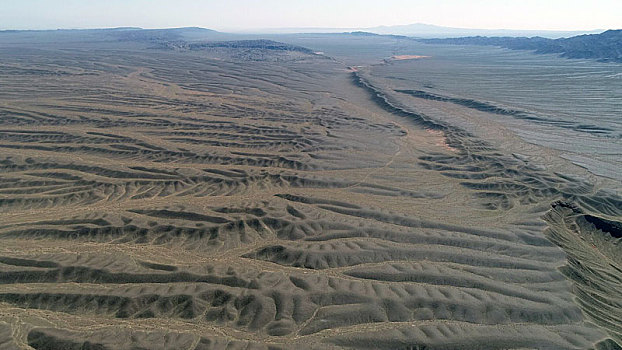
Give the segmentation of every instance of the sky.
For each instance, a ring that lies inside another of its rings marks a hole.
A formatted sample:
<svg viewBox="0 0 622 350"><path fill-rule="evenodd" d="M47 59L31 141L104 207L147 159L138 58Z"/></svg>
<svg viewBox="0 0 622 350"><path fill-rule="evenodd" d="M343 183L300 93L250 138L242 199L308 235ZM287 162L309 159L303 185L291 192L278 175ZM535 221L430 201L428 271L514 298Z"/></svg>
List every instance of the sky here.
<svg viewBox="0 0 622 350"><path fill-rule="evenodd" d="M422 23L459 28L559 30L622 29L622 0L390 0L167 0L0 0L0 29L104 28L126 26L157 28L196 26L225 31L233 31L274 28L318 28L364 28L377 26Z"/></svg>

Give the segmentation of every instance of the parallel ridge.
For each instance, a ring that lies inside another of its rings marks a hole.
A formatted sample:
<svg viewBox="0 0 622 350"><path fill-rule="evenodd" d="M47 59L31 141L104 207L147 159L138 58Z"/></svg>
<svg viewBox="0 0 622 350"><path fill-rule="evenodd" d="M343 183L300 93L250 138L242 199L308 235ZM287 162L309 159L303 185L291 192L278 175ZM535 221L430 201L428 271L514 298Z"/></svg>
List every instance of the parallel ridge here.
<svg viewBox="0 0 622 350"><path fill-rule="evenodd" d="M542 235L544 208L537 203L568 198L617 216L619 199L609 194L605 206L593 200L595 189L508 157L469 134L398 106L357 74L346 74L337 63L322 58L276 64L228 60L175 52L115 51L111 53L2 50L0 79L12 88L0 88L0 97L7 102L0 107L0 206L3 221L0 225L0 343L34 348L103 349L163 348L212 349L343 348L406 349L523 348L604 349L612 343L601 330L588 323L559 268L566 255ZM449 147L445 150L425 141L426 128L441 132ZM372 103L359 90L340 91L353 80L371 94ZM617 326L616 321L595 314L589 317ZM350 92L362 106L347 103Z"/></svg>
<svg viewBox="0 0 622 350"><path fill-rule="evenodd" d="M562 268L564 275L576 285L576 294L583 313L608 332L612 339L607 339L595 345L598 349L621 349L620 324L621 317L617 311L621 305L617 291L622 280L619 275L620 267L616 265L621 253L617 248L622 232L622 225L619 220L622 216L622 197L612 191L597 189L592 183L576 176L557 173L551 175L518 154L512 158L500 153L484 141L478 140L458 128L433 121L430 117L410 111L370 83L360 74L354 73L357 83L365 88L379 104L389 111L397 111L398 115L413 118L417 124L443 132L448 145L455 150L454 154L431 154L419 157L419 164L427 169L438 171L445 176L461 180L460 184L472 191L483 209L494 211L508 211L518 206L533 205L544 202L553 202L553 208L543 217L549 225L545 232L546 237L564 250L568 257L568 265ZM452 103L490 113L524 117L529 117L526 112L502 108L478 101L440 96L422 91L396 90L417 97Z"/></svg>
<svg viewBox="0 0 622 350"><path fill-rule="evenodd" d="M579 302L584 312L597 324L608 330L618 344L622 344L622 294L618 291L622 278L622 267L618 258L622 252L620 243L622 232L619 225L604 219L585 214L582 210L575 206L562 202L557 202L547 214L546 219L550 226L545 232L550 239L564 249L568 257L568 266L564 267L563 272L575 285ZM573 239L578 236L581 240Z"/></svg>
<svg viewBox="0 0 622 350"><path fill-rule="evenodd" d="M182 197L229 196L243 194L256 189L309 188L340 189L389 197L402 196L416 198L439 198L443 196L429 192L418 192L391 186L333 178L291 171L245 169L231 168L206 168L182 169L178 167L162 168L155 164L151 167L138 166L120 167L105 167L72 163L60 163L48 160L38 161L32 158L20 159L9 157L0 161L0 175L4 179L0 189L0 208L7 210L17 210L75 205L85 205L103 202L116 202L128 200L161 198L172 196ZM258 164L272 164L268 158L254 157L248 156ZM219 165L229 165L226 160Z"/></svg>
<svg viewBox="0 0 622 350"><path fill-rule="evenodd" d="M408 323L425 334L449 321L458 322L464 328L491 326L486 331L504 347L521 334L504 332L502 325L526 324L560 334L551 344L567 348L581 348L595 340L593 330L580 327L571 332L563 330L583 320L581 312L566 290L566 279L554 269L564 255L545 239L536 234L542 227L522 226L520 232L476 229L398 215L346 203L297 195L279 194L270 205L249 207L214 207L208 212L196 213L183 208L129 210L119 218L109 215L30 223L18 228L5 227L0 237L7 243L46 239L56 242L96 242L117 245L166 246L189 251L214 252L208 265L192 263L184 266L134 260L129 256L93 254L51 254L47 256L0 256L2 271L0 282L6 285L46 285L45 290L24 292L13 288L0 294L0 302L21 308L123 319L163 318L199 325L217 325L278 338L293 336L312 336L336 329L347 329L367 324ZM247 259L270 262L283 267L271 272L235 264L225 269L219 259L226 259L235 248ZM68 292L62 286L66 283L78 283L79 291ZM421 344L446 344L436 336ZM337 346L345 345L338 337L326 340ZM394 348L395 343L387 342L385 348ZM358 340L348 344L357 349ZM301 269L322 272L308 274ZM542 340L552 333L542 333Z"/></svg>

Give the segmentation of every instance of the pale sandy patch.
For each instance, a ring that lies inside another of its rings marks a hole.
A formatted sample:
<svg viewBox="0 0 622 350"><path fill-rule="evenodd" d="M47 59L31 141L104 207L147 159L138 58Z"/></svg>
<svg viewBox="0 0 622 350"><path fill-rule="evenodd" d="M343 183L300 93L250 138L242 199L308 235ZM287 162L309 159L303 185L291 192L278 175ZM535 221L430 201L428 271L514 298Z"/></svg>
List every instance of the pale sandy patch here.
<svg viewBox="0 0 622 350"><path fill-rule="evenodd" d="M446 141L446 136L444 132L439 130L425 129L425 131L433 136L435 142L434 144L441 147L445 148L445 149L453 152L457 152L458 150L448 145Z"/></svg>
<svg viewBox="0 0 622 350"><path fill-rule="evenodd" d="M391 57L391 58L395 60L404 60L419 59L428 58L431 56L413 55L395 55Z"/></svg>

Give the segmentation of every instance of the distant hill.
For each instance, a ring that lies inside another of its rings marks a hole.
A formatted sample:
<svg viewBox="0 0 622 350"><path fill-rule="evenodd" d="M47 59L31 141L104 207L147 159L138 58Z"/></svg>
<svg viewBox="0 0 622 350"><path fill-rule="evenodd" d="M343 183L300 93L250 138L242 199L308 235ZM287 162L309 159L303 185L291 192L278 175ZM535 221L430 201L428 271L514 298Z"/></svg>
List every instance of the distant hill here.
<svg viewBox="0 0 622 350"><path fill-rule="evenodd" d="M60 33L65 32L107 32L116 31L139 30L143 30L142 28L136 27L114 27L110 28L106 28L86 29L41 29L31 30L27 29L11 30L0 30L0 34L7 33L31 33L54 32Z"/></svg>
<svg viewBox="0 0 622 350"><path fill-rule="evenodd" d="M384 35L398 35L422 38L450 38L470 36L511 36L515 37L522 36L530 37L535 36L539 36L549 38L557 38L574 36L582 34L592 34L601 32L603 30L573 31L529 30L486 29L456 28L417 23L415 24L354 28L330 28L312 27L290 28L274 28L252 29L232 32L248 34L287 34L314 33L316 34L352 32L365 32Z"/></svg>
<svg viewBox="0 0 622 350"><path fill-rule="evenodd" d="M156 48L182 50L189 50L193 51L206 50L217 48L238 49L253 49L279 51L285 51L298 52L311 55L316 55L312 50L303 47L292 45L270 40L261 40L246 40L224 41L200 42L172 41L166 41L160 42Z"/></svg>
<svg viewBox="0 0 622 350"><path fill-rule="evenodd" d="M622 30L609 30L599 34L581 35L568 38L550 39L539 37L484 37L480 36L442 39L421 39L419 40L426 43L435 44L476 45L496 46L516 50L530 50L542 54L560 54L561 57L580 59L594 59L605 62L622 62Z"/></svg>
<svg viewBox="0 0 622 350"><path fill-rule="evenodd" d="M209 29L194 27L183 27L181 28L149 29L118 30L113 33L121 40L135 41L150 40L169 40L182 39L190 40L202 38L207 36L220 34L219 32Z"/></svg>
<svg viewBox="0 0 622 350"><path fill-rule="evenodd" d="M471 36L496 36L519 37L526 37L539 36L547 38L557 38L574 36L584 34L595 34L603 30L585 31L563 31L541 30L522 30L500 29L482 29L460 28L447 27L418 23L414 24L387 26L381 26L362 29L366 31L379 34L389 34L411 36L423 38L447 38Z"/></svg>
<svg viewBox="0 0 622 350"><path fill-rule="evenodd" d="M161 41L183 40L188 41L223 40L231 40L237 36L231 34L223 33L208 29L196 27L170 28L158 29L145 29L133 27L120 27L118 28L84 29L31 30L14 30L0 31L0 45L22 46L32 41L38 42L40 46L46 46L56 43L62 43L76 47L79 45L84 45L108 42L140 42L150 44ZM42 42L41 37L47 37L47 40Z"/></svg>

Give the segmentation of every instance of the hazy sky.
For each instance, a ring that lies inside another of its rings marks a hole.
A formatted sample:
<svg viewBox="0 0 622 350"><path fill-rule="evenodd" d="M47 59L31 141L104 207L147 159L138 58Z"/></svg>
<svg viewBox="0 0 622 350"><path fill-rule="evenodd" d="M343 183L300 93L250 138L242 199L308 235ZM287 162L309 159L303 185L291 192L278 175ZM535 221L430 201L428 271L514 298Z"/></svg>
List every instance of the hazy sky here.
<svg viewBox="0 0 622 350"><path fill-rule="evenodd" d="M578 30L622 28L622 0L429 0L193 0L0 0L0 29L100 28L105 27L132 26L151 28L197 26L221 30L285 27L329 27L354 28L401 24L422 23L465 28Z"/></svg>

